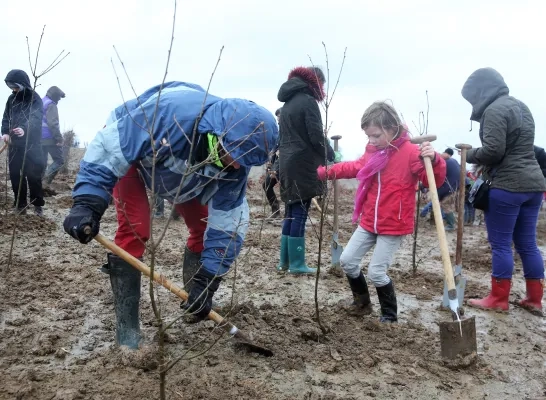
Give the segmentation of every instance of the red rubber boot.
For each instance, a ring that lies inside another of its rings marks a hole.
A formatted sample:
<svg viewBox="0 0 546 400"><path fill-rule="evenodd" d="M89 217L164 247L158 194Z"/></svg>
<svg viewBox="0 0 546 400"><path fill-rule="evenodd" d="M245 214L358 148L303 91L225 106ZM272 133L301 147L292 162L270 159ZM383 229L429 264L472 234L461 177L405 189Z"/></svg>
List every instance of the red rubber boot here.
<svg viewBox="0 0 546 400"><path fill-rule="evenodd" d="M544 292L544 279L526 279L526 297L518 302L518 305L526 309L532 313L538 315L543 315L542 308L542 300Z"/></svg>
<svg viewBox="0 0 546 400"><path fill-rule="evenodd" d="M474 299L468 300L467 304L472 307L488 310L499 311L508 311L509 307L508 301L511 287L511 279L499 279L492 277L492 288L489 295L482 299Z"/></svg>

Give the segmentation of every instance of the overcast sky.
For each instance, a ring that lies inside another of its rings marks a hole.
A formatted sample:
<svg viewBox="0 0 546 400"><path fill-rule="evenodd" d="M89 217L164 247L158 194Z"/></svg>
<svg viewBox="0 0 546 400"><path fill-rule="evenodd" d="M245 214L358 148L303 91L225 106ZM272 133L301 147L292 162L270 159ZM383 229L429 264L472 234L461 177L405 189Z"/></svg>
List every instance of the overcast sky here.
<svg viewBox="0 0 546 400"><path fill-rule="evenodd" d="M274 111L282 104L277 101L277 92L292 67L310 64L309 55L316 65L326 66L322 42L326 43L329 52L331 89L335 85L345 46L347 50L345 67L329 113L333 125L330 134L342 134L341 147L346 158L355 158L363 152L366 141L358 123L363 112L374 100L390 99L414 132L420 111L426 111L426 89L430 100L429 132L439 136L435 146L439 151L460 141L479 146L478 123L470 133L470 106L459 93L467 77L478 67L493 67L503 75L511 93L529 105L536 122L536 145L546 146L546 42L545 3L540 1L486 0L433 1L281 0L272 1L236 0L179 1L174 47L167 79L197 83L206 88L221 46L225 49L210 92L221 97L240 97L250 99ZM71 0L20 0L2 2L0 17L0 35L3 39L0 55L0 74L4 77L10 69L17 68L30 72L25 36L29 36L31 48L34 55L43 24L47 25L38 66L40 72L63 48L71 53L63 63L39 81L38 93L43 96L50 86L57 85L68 95L59 105L61 128L74 129L82 142L91 140L104 123L111 109L121 104L122 100L110 60L115 56L113 45L119 50L138 94L162 81L172 25L173 0L97 0L84 2ZM125 97L133 97L124 77L120 76ZM1 94L7 98L11 91L5 86Z"/></svg>

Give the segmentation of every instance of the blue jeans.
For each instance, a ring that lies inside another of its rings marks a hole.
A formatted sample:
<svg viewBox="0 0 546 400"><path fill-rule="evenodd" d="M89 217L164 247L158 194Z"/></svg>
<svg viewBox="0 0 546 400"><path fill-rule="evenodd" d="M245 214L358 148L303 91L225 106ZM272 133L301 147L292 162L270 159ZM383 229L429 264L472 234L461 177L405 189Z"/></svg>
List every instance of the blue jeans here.
<svg viewBox="0 0 546 400"><path fill-rule="evenodd" d="M518 193L497 189L490 189L489 206L485 214L485 220L489 242L492 249L492 276L501 279L511 279L514 265L513 254L511 245L513 241L516 250L521 257L525 279L544 279L544 262L536 242L536 228L543 192Z"/></svg>
<svg viewBox="0 0 546 400"><path fill-rule="evenodd" d="M464 219L465 223L473 223L475 219L475 210L471 203L465 201L464 206L465 210L464 211Z"/></svg>
<svg viewBox="0 0 546 400"><path fill-rule="evenodd" d="M61 146L53 145L42 145L42 151L44 159L44 168L43 173L47 183L51 183L61 168L64 164L63 153L63 149ZM48 154L52 156L53 162L48 168L47 166Z"/></svg>
<svg viewBox="0 0 546 400"><path fill-rule="evenodd" d="M307 200L300 202L288 205L288 203L285 208L285 218L282 230L282 235L293 237L305 237L305 227L309 209L311 204L311 200Z"/></svg>
<svg viewBox="0 0 546 400"><path fill-rule="evenodd" d="M428 202L423 208L420 215L422 217L426 217L431 210L432 208L432 202ZM445 214L442 208L441 212L443 220L445 218Z"/></svg>

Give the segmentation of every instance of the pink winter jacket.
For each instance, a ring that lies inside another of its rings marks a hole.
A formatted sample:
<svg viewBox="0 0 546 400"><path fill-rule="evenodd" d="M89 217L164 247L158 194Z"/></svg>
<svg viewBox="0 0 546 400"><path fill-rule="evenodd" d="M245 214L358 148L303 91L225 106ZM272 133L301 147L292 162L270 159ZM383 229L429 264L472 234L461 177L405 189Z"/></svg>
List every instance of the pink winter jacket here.
<svg viewBox="0 0 546 400"><path fill-rule="evenodd" d="M414 227L414 217L416 205L416 187L419 180L428 188L428 181L418 145L413 144L408 141L401 145L398 151L394 153L383 170L379 172L373 180L364 202L360 222L360 226L367 231L378 234L387 235L405 235L413 233ZM366 153L356 161L343 162L332 165L328 169L321 167L317 170L320 179L347 179L356 178L357 174L372 154ZM433 165L435 179L437 183L443 183L445 179L446 165L442 157L437 152Z"/></svg>

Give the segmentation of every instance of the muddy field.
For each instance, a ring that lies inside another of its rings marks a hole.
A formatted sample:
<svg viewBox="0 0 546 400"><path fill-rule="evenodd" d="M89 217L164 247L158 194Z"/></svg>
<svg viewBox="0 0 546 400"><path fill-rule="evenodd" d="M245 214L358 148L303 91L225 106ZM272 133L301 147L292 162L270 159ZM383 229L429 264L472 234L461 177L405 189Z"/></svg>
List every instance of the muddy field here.
<svg viewBox="0 0 546 400"><path fill-rule="evenodd" d="M440 358L438 322L451 319L449 314L439 308L443 288L442 269L434 227L424 220L420 227L417 276L411 273L411 238L407 238L390 271L397 289L399 304L399 324L378 325L378 301L373 290L374 314L365 318L348 315L337 303L350 297L346 280L328 273L330 228L326 227L318 294L321 322L330 332L324 336L315 319L314 278L279 275L276 271L281 224L264 222L264 197L257 179L251 186L249 197L253 221L241 258L215 299L221 312L230 315L233 321L256 341L274 350L272 358L247 353L217 330L211 322L192 325L177 320L168 334L167 352L172 359L185 354L185 358L170 370L167 377L168 399L452 399L546 399L546 320L512 306L509 314L483 312L466 307L466 315L476 315L478 338L478 362L468 367L450 370ZM6 276L6 265L15 220L7 210L12 200L10 189L6 205L5 154L0 157L0 263L2 270L0 274L0 399L96 400L158 399L159 381L155 359L156 329L148 294L147 280L143 279L141 314L144 347L136 353L115 347L113 301L108 277L97 270L106 259L106 251L96 242L82 246L62 232L61 223L71 204L70 193L74 175L60 176L50 189L44 220L30 215L18 218L11 267ZM488 290L491 259L483 225L465 228L463 265L468 279L467 298L483 296ZM157 256L158 269L176 282L182 283L180 266L186 235L184 222L174 220ZM352 189L346 188L342 194L341 241L346 244L351 234ZM308 228L308 261L315 266L318 260L317 212L314 208ZM170 322L180 314L179 300L165 290L159 290L163 313ZM102 220L101 232L112 239L115 229L115 210L109 209ZM511 298L515 300L524 294L524 283L518 259ZM539 241L545 250L546 223L542 214ZM448 233L451 252L455 250L455 233ZM156 220L155 229L159 232L166 220ZM362 264L365 270L369 257Z"/></svg>

